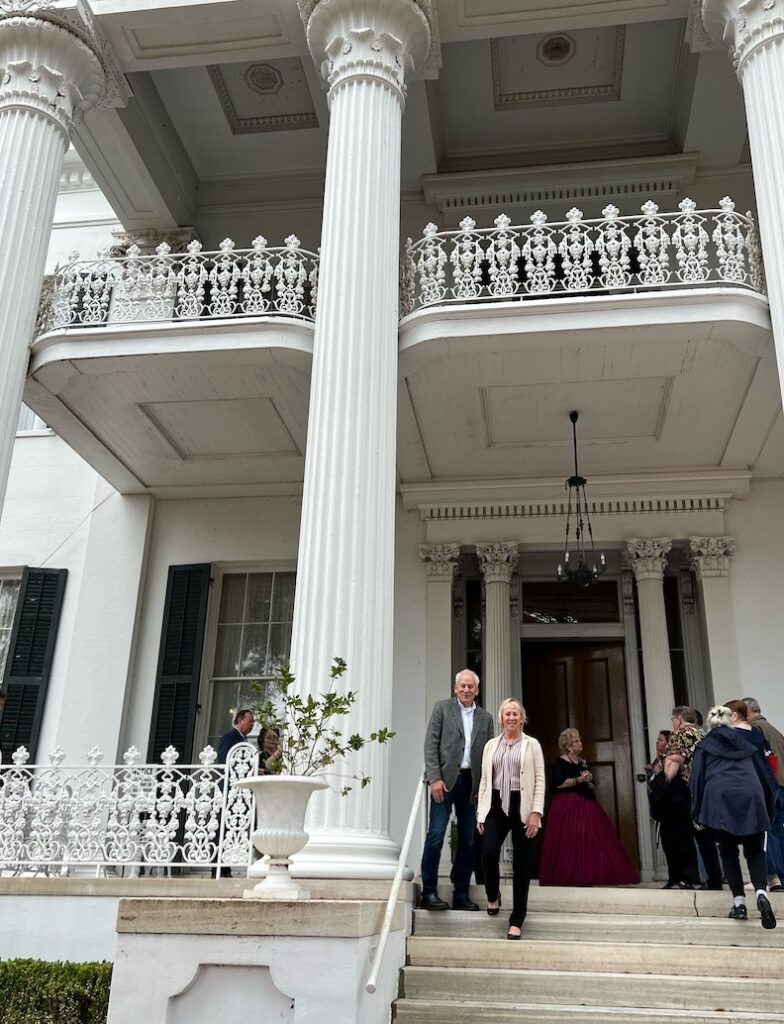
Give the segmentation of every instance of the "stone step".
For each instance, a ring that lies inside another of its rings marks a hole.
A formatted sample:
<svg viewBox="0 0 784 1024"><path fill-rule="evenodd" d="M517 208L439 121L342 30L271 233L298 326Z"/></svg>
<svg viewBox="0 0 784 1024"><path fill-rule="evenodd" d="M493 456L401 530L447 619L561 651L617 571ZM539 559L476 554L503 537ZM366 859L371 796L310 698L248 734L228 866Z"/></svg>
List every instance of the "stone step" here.
<svg viewBox="0 0 784 1024"><path fill-rule="evenodd" d="M407 944L408 963L413 966L455 968L498 968L561 972L607 972L646 975L666 974L684 976L716 974L725 978L784 978L784 948L762 948L749 946L683 945L615 941L593 942L573 938L557 941L528 938L524 941L510 943L506 938L507 924L498 926L497 938L462 938L412 935ZM729 922L741 932L745 930L742 923Z"/></svg>
<svg viewBox="0 0 784 1024"><path fill-rule="evenodd" d="M497 968L432 967L411 965L403 969L401 999L449 1003L457 1010L460 1004L473 1002L482 1005L513 1005L522 1004L544 1006L565 1005L573 1008L585 1006L671 1010L691 1010L706 1013L721 1012L723 1021L729 1011L751 1014L758 1019L760 1014L779 1014L782 1010L782 984L779 973L769 978L738 978L719 971L712 975L639 974L610 971L592 972ZM507 943L511 948L525 944Z"/></svg>
<svg viewBox="0 0 784 1024"><path fill-rule="evenodd" d="M529 910L556 913L585 914L634 915L663 917L706 917L725 918L732 903L732 896L726 888L719 892L699 890L695 891L666 890L639 887L594 887L590 888L544 887L534 884L530 888ZM770 893L769 897L778 917L784 918L784 893ZM483 887L471 886L470 896L484 910L487 901ZM511 884L502 884L501 891L505 906L511 906ZM753 894L749 893L747 899L751 914L755 914ZM441 895L449 895L444 888Z"/></svg>
<svg viewBox="0 0 784 1024"><path fill-rule="evenodd" d="M660 943L665 939L679 945L693 945L781 947L784 943L784 912L779 929L767 931L762 929L753 902L749 901L750 920L745 923L726 919L727 906L724 907L724 920L713 917L679 917L665 918L661 916L620 914L610 922L606 914L574 914L542 911L529 913L524 927L525 940L576 940L583 943L612 941L617 942ZM418 937L462 938L471 939L502 937L506 934L508 915L505 907L498 917L490 918L483 910L479 913L451 911L440 912L416 911L414 917L414 934Z"/></svg>
<svg viewBox="0 0 784 1024"><path fill-rule="evenodd" d="M486 1024L560 1024L574 1017L578 1011L574 1005L555 1004L543 1005L530 1003L464 1002L402 999L397 1002L394 1012L394 1020L403 1024L477 1024L478 1020ZM784 1024L784 1013L765 1014L736 1011L718 1011L668 1010L628 1007L582 1006L578 1008L581 1024Z"/></svg>

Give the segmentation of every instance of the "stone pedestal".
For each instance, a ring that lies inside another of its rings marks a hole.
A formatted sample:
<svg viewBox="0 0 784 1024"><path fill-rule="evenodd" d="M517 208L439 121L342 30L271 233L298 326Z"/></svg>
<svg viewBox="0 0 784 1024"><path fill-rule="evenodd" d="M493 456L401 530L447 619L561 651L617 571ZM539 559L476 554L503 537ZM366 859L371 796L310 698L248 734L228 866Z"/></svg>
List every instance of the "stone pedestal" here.
<svg viewBox="0 0 784 1024"><path fill-rule="evenodd" d="M636 577L639 614L649 746L653 744L659 731L670 727L670 717L674 704L674 696L663 588L663 577L671 542L668 538L642 539L630 539L627 543L627 554L630 566Z"/></svg>
<svg viewBox="0 0 784 1024"><path fill-rule="evenodd" d="M407 76L427 55L430 43L428 22L419 6L409 0L303 0L299 7L306 18L308 45L327 83L330 114L319 287L291 659L300 692L323 691L332 659L340 655L348 665L344 687L358 691L358 700L343 730L364 735L390 724L392 700L398 277L401 121ZM316 796L307 825L312 840L296 859L298 874L319 877L392 877L398 852L389 837L388 748L370 745L349 760L348 770L372 777L370 787L341 798L337 779L334 791Z"/></svg>
<svg viewBox="0 0 784 1024"><path fill-rule="evenodd" d="M517 688L511 678L512 661L511 656L510 597L510 585L517 563L517 542L477 544L476 548L480 566L484 579L485 603L485 622L483 642L483 704L495 719L500 705L503 700L516 694Z"/></svg>
<svg viewBox="0 0 784 1024"><path fill-rule="evenodd" d="M740 696L742 690L747 689L741 680L739 658L729 579L730 562L735 550L735 539L726 536L702 537L690 537L692 563L700 589L701 603L708 646L708 653L714 700L720 703Z"/></svg>
<svg viewBox="0 0 784 1024"><path fill-rule="evenodd" d="M105 90L105 74L96 52L75 33L38 15L14 15L12 0L0 5L0 251L4 255L0 264L0 473L0 509L3 503L28 361L28 350L35 322L61 169L75 117L101 100Z"/></svg>

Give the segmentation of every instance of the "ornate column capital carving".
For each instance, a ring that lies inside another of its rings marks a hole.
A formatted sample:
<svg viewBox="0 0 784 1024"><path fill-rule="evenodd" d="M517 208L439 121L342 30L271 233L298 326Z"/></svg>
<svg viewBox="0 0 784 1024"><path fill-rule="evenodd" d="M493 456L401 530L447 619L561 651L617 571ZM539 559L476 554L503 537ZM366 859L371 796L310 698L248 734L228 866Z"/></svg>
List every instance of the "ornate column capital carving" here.
<svg viewBox="0 0 784 1024"><path fill-rule="evenodd" d="M626 551L630 567L634 573L638 583L647 580L662 580L667 563L667 556L672 546L672 541L668 538L656 538L640 539L632 538L627 541Z"/></svg>
<svg viewBox="0 0 784 1024"><path fill-rule="evenodd" d="M419 545L418 552L425 571L427 582L451 582L455 575L460 554L460 544L447 544Z"/></svg>
<svg viewBox="0 0 784 1024"><path fill-rule="evenodd" d="M730 561L735 551L735 541L733 537L727 536L691 536L689 541L692 558L692 566L696 573L698 580L716 577L725 577L729 575Z"/></svg>
<svg viewBox="0 0 784 1024"><path fill-rule="evenodd" d="M777 39L784 37L784 0L702 0L702 20L708 36L717 43L728 48L733 64L741 77L745 63L758 51Z"/></svg>
<svg viewBox="0 0 784 1024"><path fill-rule="evenodd" d="M85 112L97 105L122 105L128 97L127 86L114 56L86 3L81 0L62 3L33 0L0 0L0 108L25 108L51 120L69 136L73 123L81 119Z"/></svg>
<svg viewBox="0 0 784 1024"><path fill-rule="evenodd" d="M432 50L434 43L434 18L431 0L307 0L298 0L300 14L305 25L309 49L329 90L330 97L346 82L356 79L373 79L394 91L402 104L405 98L406 82L417 71L432 63Z"/></svg>
<svg viewBox="0 0 784 1024"><path fill-rule="evenodd" d="M509 585L517 565L518 553L518 542L493 542L489 543L477 544L476 549L480 562L480 570L484 576L485 584L492 583L505 583Z"/></svg>

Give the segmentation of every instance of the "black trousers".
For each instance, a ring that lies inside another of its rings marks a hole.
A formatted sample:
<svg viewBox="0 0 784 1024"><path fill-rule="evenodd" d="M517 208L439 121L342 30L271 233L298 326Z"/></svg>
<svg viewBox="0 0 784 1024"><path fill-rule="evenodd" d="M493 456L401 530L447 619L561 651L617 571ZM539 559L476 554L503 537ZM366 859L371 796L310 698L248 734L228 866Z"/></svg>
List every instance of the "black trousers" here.
<svg viewBox="0 0 784 1024"><path fill-rule="evenodd" d="M499 865L501 846L511 830L513 849L513 904L509 919L510 926L521 927L526 916L530 881L533 862L533 841L526 837L524 824L520 818L520 792L511 792L509 816L502 810L500 792L493 789L491 807L485 822L483 840L483 861L486 895L489 902L495 902L500 896L500 872Z"/></svg>
<svg viewBox="0 0 784 1024"><path fill-rule="evenodd" d="M700 886L700 880L695 843L695 832L691 815L691 802L688 786L679 774L668 785L660 823L660 836L662 847L668 866L668 882L672 885L681 884Z"/></svg>
<svg viewBox="0 0 784 1024"><path fill-rule="evenodd" d="M764 844L765 832L744 836L736 836L724 831L716 830L716 834L727 881L734 896L744 896L744 886L739 859L739 847L742 846L744 857L748 866L751 882L757 890L765 890L767 883L767 865Z"/></svg>
<svg viewBox="0 0 784 1024"><path fill-rule="evenodd" d="M717 839L714 830L707 828L700 830L695 830L694 836L707 873L707 885L710 890L721 890L723 886L723 876L717 846Z"/></svg>

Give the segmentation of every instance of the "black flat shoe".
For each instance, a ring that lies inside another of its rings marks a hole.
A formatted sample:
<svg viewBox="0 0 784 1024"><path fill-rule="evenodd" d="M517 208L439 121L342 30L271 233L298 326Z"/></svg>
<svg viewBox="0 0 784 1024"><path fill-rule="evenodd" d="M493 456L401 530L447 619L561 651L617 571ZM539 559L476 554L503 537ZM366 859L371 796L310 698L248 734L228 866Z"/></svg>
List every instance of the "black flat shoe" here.
<svg viewBox="0 0 784 1024"><path fill-rule="evenodd" d="M507 935L507 939L513 941L520 940L522 936L521 937L521 933L519 934L512 934L510 931Z"/></svg>
<svg viewBox="0 0 784 1024"><path fill-rule="evenodd" d="M449 909L449 904L445 901L440 899L438 895L434 893L421 896L420 907L421 909L433 911L444 911Z"/></svg>
<svg viewBox="0 0 784 1024"><path fill-rule="evenodd" d="M494 908L487 906L487 914L492 917L498 916L501 908L501 898L499 894L498 902L498 906Z"/></svg>
<svg viewBox="0 0 784 1024"><path fill-rule="evenodd" d="M458 911L479 911L480 907L466 896L453 898L452 909Z"/></svg>
<svg viewBox="0 0 784 1024"><path fill-rule="evenodd" d="M777 924L776 918L769 900L765 894L761 893L757 897L756 904L761 916L761 921L763 929L775 929Z"/></svg>

